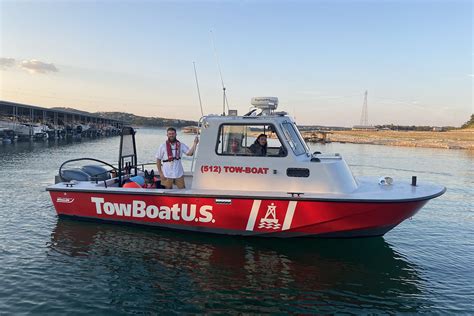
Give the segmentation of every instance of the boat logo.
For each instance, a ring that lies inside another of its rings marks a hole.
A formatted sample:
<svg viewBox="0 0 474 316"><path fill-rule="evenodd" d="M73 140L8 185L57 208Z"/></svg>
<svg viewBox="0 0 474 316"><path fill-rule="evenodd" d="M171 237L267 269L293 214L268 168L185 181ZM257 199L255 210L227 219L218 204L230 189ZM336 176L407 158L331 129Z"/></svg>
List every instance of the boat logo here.
<svg viewBox="0 0 474 316"><path fill-rule="evenodd" d="M278 219L276 217L276 206L272 202L270 206L269 204L267 210L265 217L261 219L258 228L274 229L275 230L280 228L281 224L278 223Z"/></svg>
<svg viewBox="0 0 474 316"><path fill-rule="evenodd" d="M57 203L66 203L68 204L73 202L74 200L74 198L62 197L58 197L56 200Z"/></svg>
<svg viewBox="0 0 474 316"><path fill-rule="evenodd" d="M280 209L280 219L277 219L276 212L277 205L271 201L270 205L267 205L267 209L264 217L257 220L259 213L262 200L254 200L250 212L246 228L247 231L254 231L255 228L262 230L278 230L285 231L290 229L292 224L293 217L297 206L297 201L288 201L288 205L284 214ZM284 208L283 206L279 206L280 208ZM283 223L279 222L283 219ZM255 224L258 223L258 226Z"/></svg>

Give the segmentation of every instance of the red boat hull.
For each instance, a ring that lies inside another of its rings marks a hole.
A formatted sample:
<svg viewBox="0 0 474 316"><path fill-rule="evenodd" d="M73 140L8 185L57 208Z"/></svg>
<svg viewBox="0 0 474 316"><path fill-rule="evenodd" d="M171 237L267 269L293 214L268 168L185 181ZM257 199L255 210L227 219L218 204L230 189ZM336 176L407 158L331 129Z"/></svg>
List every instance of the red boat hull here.
<svg viewBox="0 0 474 316"><path fill-rule="evenodd" d="M414 215L429 200L384 202L336 201L322 201L293 198L287 199L256 199L237 197L233 198L203 197L188 197L168 195L140 195L117 193L104 193L64 191L50 191L51 197L58 215L98 220L157 226L185 230L236 235L283 237L311 236L318 237L352 237L381 236L404 220Z"/></svg>

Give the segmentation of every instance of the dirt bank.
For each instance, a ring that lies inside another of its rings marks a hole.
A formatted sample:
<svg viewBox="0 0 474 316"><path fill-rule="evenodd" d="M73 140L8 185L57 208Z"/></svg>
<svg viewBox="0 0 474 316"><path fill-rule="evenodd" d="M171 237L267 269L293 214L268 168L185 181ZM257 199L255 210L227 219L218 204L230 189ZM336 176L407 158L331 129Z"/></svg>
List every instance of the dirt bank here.
<svg viewBox="0 0 474 316"><path fill-rule="evenodd" d="M327 135L327 140L334 142L384 145L395 146L418 147L456 149L474 150L474 129L465 129L443 132L417 132L411 131L407 132L403 131L334 131ZM303 136L311 135L311 132L304 132Z"/></svg>

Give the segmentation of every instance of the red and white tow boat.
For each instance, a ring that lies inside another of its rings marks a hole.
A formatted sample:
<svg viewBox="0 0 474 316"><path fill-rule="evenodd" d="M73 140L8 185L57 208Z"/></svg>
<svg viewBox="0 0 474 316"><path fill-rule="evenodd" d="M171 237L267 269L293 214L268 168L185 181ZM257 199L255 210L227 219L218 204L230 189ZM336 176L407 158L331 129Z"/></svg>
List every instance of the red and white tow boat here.
<svg viewBox="0 0 474 316"><path fill-rule="evenodd" d="M185 173L186 189L132 188L123 187L124 182L139 176L144 176L145 166L137 164L134 132L133 128L124 128L120 144L120 157L118 167L107 164L111 169L94 165L68 170L61 166L57 183L47 187L58 215L87 219L148 225L175 229L235 235L281 237L350 237L381 236L417 212L431 199L442 195L446 189L442 186L425 183L416 183L416 176L409 183L387 177L381 178L355 178L341 155L311 154L291 117L283 112L275 112L278 102L278 98L254 98L251 103L257 108L243 116L205 116L200 121L200 143L190 172ZM268 145L265 156L256 156L248 149L260 133L268 136ZM89 157L77 160L98 161Z"/></svg>

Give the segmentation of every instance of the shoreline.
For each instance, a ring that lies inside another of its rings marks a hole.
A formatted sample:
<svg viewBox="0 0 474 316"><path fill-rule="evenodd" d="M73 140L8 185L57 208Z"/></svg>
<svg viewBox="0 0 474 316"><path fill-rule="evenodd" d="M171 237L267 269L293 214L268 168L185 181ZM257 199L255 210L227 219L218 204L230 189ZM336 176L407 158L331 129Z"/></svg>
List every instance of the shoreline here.
<svg viewBox="0 0 474 316"><path fill-rule="evenodd" d="M357 144L368 144L392 146L431 148L449 149L466 150L474 150L474 129L464 129L462 130L455 130L443 132L400 131L361 131L357 130L343 131L330 131L325 134L326 142L352 143ZM310 142L314 142L319 139L323 142L320 135L317 131L302 132L303 137Z"/></svg>

